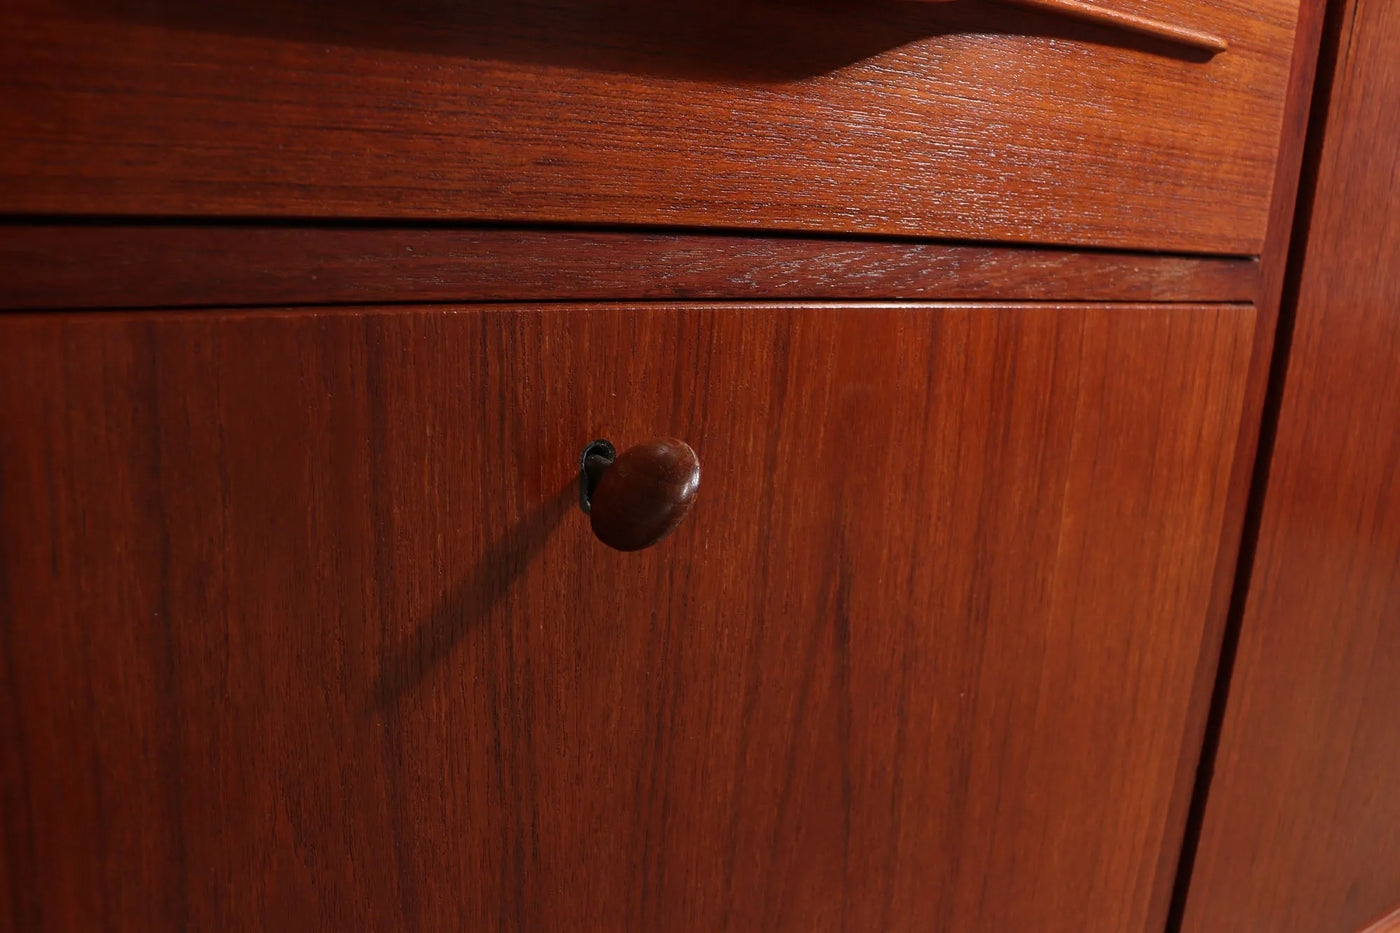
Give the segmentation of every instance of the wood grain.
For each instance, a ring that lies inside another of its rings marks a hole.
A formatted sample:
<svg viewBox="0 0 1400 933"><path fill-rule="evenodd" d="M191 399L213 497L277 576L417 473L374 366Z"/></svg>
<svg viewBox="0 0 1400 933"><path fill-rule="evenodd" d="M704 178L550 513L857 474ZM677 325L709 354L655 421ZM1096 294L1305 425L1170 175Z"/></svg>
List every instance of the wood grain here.
<svg viewBox="0 0 1400 933"><path fill-rule="evenodd" d="M9 213L325 218L405 218L803 230L1248 255L1258 254L1264 235L1298 0L1118 0L1118 11L1191 22L1229 42L1229 52L1212 57L1118 30L976 0L930 3L896 0L518 0L347 0L330 8L314 0L9 0L0 13L0 208Z"/></svg>
<svg viewBox="0 0 1400 933"><path fill-rule="evenodd" d="M1154 895L1150 929L1178 928L1192 865L1212 759L1205 743L1214 741L1228 670L1221 671L1222 652L1232 635L1228 623L1241 572L1241 546L1252 503L1262 423L1269 416L1271 375L1282 364L1288 347L1276 345L1280 309L1290 257L1295 212L1309 130L1316 70L1327 0L1303 0L1299 9L1285 117L1264 248L1259 260L1254 300L1257 318L1244 404L1206 633L1194 677L1189 727L1181 747L1178 785Z"/></svg>
<svg viewBox="0 0 1400 933"><path fill-rule="evenodd" d="M962 246L919 241L571 231L180 225L19 225L0 226L0 308L27 309L458 301L673 299L944 299L1177 301L1250 301L1254 296L1258 264L1252 260L1044 249Z"/></svg>
<svg viewBox="0 0 1400 933"><path fill-rule="evenodd" d="M1250 306L674 305L6 316L0 329L13 363L0 369L0 629L4 675L0 767L11 926L33 929L323 929L1144 930L1209 594L1254 325ZM600 436L626 446L657 433L686 439L706 464L705 489L685 525L655 549L622 555L594 541L572 487L583 443Z"/></svg>
<svg viewBox="0 0 1400 933"><path fill-rule="evenodd" d="M1392 260L1400 246L1400 225L1391 202L1400 148L1400 10L1393 4L1363 0L1339 9L1336 62L1298 282L1293 337L1233 673L1187 906L1185 930L1357 931L1400 904L1400 784L1400 740L1395 725L1400 712L1400 505L1400 383L1395 364L1400 348L1400 278Z"/></svg>

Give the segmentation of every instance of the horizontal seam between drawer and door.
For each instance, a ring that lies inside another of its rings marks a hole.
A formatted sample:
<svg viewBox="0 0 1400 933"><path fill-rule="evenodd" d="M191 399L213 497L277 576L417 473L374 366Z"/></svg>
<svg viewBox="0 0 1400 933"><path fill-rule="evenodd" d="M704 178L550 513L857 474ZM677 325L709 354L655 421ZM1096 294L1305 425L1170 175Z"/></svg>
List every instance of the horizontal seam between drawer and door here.
<svg viewBox="0 0 1400 933"><path fill-rule="evenodd" d="M311 304L245 305L220 305L156 308L122 307L59 309L0 309L0 320L48 317L162 316L174 321L210 314L226 313L249 318L299 312L374 312L498 312L537 311L545 313L600 310L625 312L654 313L708 311L805 311L816 313L835 311L923 311L938 312L971 311L1068 311L1095 308L1131 313L1138 310L1212 311L1254 309L1253 301L1187 301L965 300L894 301L888 300L749 300L549 300L536 301L346 302Z"/></svg>
<svg viewBox="0 0 1400 933"><path fill-rule="evenodd" d="M936 240L521 227L325 224L130 223L91 218L78 222L39 224L11 220L0 224L0 268L6 279L0 307L29 310L547 301L874 300L1189 302L1253 301L1259 276L1257 259L955 243Z"/></svg>
<svg viewBox="0 0 1400 933"><path fill-rule="evenodd" d="M263 215L231 216L213 215L0 213L0 231L12 227L183 229L187 228L325 231L345 230L422 232L632 235L639 237L694 237L715 240L821 241L842 244L879 244L1003 250L1009 252L1049 252L1126 257L1167 257L1186 260L1247 261L1258 260L1258 253L1213 252L1163 249L1133 249L1103 245L929 236L869 232L720 225L574 223L559 221L492 221L385 216L379 217L335 217Z"/></svg>

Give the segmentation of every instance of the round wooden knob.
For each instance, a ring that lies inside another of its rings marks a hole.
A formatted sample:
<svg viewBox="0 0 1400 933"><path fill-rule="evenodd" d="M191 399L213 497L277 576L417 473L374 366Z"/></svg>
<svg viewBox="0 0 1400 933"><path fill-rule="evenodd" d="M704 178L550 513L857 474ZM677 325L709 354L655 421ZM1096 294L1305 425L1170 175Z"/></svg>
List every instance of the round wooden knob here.
<svg viewBox="0 0 1400 933"><path fill-rule="evenodd" d="M700 480L700 464L694 450L682 441L660 437L633 447L613 458L611 444L595 442L585 449L583 460L584 506L589 514L593 532L604 544L622 551L635 551L654 545L673 531L685 517L695 500Z"/></svg>

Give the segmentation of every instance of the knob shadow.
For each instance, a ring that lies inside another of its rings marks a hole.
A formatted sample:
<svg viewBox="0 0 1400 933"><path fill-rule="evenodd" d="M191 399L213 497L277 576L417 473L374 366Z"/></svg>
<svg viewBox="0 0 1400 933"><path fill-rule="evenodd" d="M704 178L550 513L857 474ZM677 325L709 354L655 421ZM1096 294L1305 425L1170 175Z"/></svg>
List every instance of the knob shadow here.
<svg viewBox="0 0 1400 933"><path fill-rule="evenodd" d="M416 689L432 671L445 662L464 637L488 622L493 607L536 558L549 537L570 510L577 508L576 483L572 482L531 511L502 536L490 544L478 558L470 573L453 587L407 637L386 653L370 690L371 711L385 711L396 706L402 697Z"/></svg>

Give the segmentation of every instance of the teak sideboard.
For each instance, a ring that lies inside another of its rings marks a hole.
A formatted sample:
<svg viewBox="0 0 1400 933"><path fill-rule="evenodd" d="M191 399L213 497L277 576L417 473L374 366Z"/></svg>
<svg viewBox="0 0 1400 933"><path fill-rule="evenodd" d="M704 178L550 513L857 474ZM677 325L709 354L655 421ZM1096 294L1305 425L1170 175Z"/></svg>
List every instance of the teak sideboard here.
<svg viewBox="0 0 1400 933"><path fill-rule="evenodd" d="M0 30L0 930L1360 931L1400 903L1400 378L1400 228L1396 224L1400 11L1385 1L1259 0L346 0L8 0Z"/></svg>

